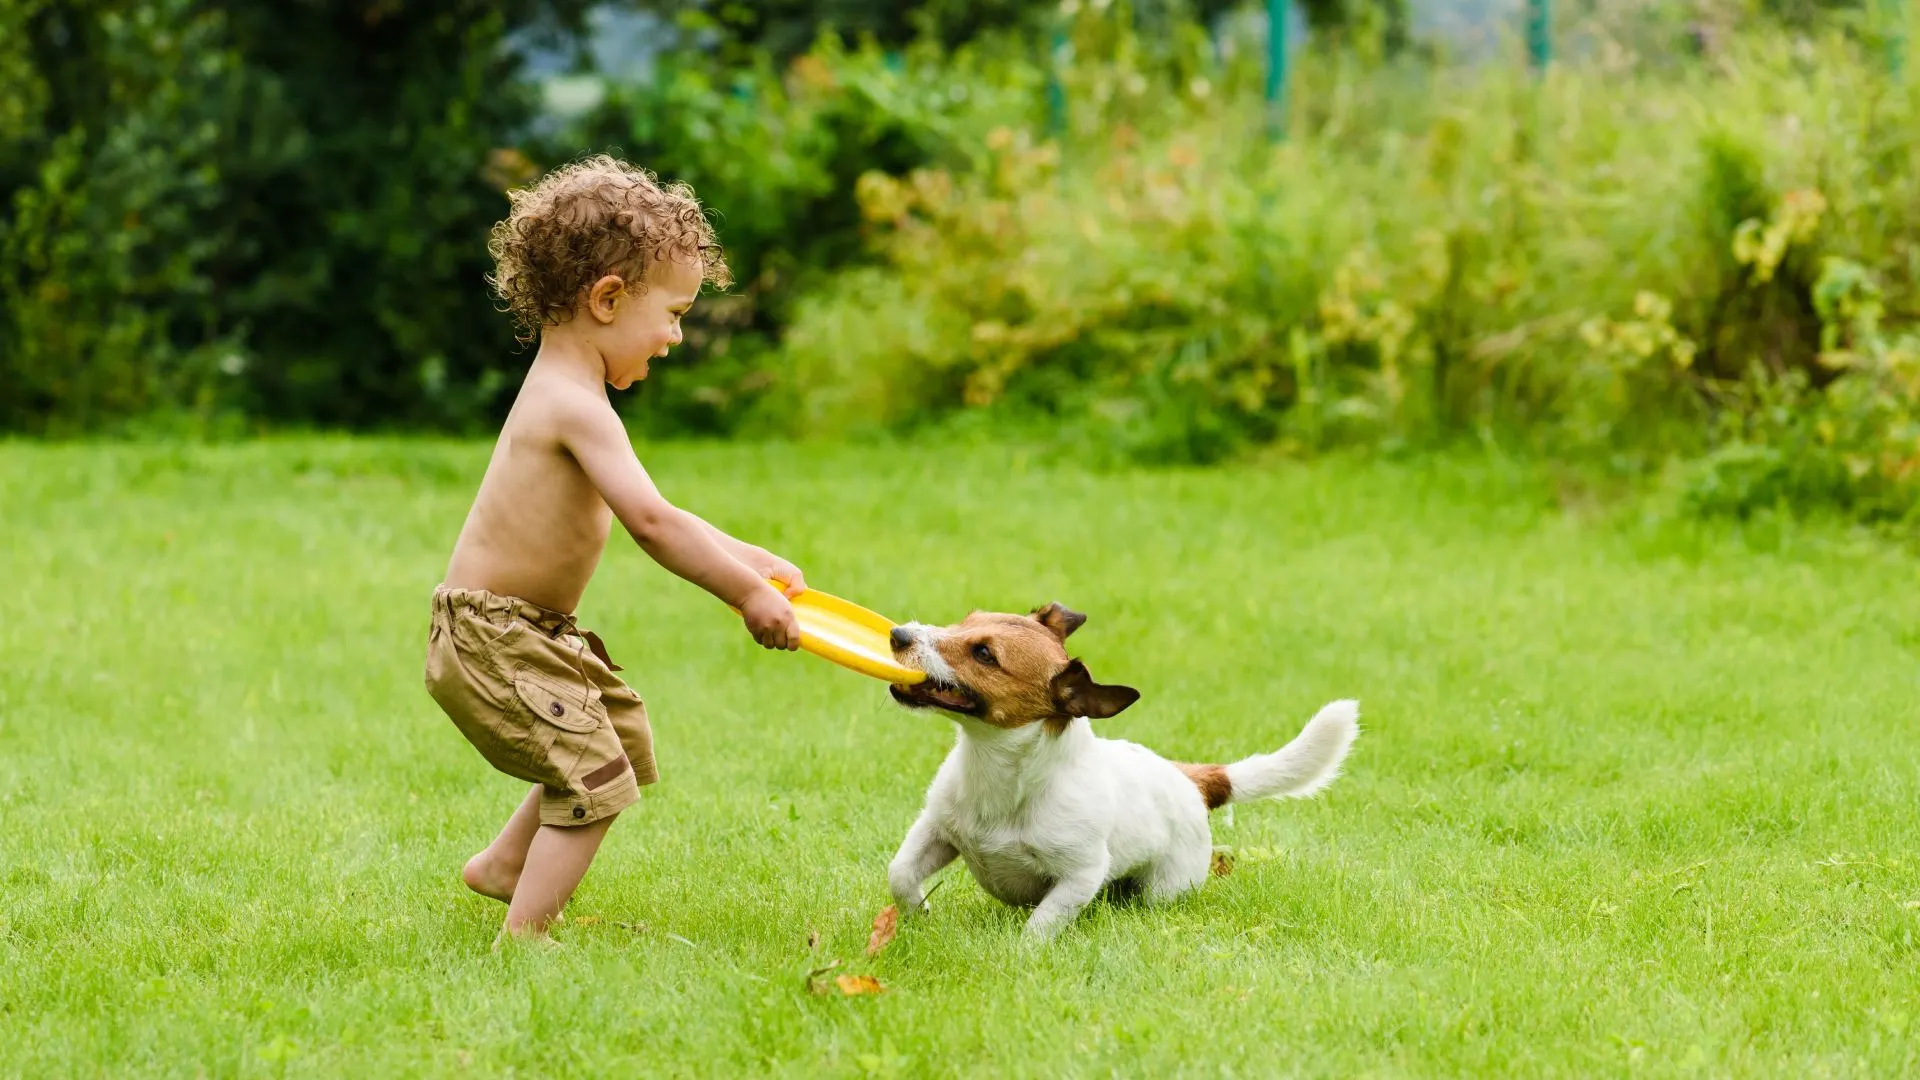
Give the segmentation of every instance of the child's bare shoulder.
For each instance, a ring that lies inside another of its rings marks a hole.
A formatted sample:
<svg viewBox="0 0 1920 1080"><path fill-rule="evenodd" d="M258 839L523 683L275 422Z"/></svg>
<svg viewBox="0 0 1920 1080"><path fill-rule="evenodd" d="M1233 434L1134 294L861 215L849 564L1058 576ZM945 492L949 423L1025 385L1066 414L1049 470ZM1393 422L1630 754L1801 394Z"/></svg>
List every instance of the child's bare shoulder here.
<svg viewBox="0 0 1920 1080"><path fill-rule="evenodd" d="M586 386L562 374L534 370L525 380L512 408L512 418L522 426L523 433L540 435L564 443L569 436L620 422L603 388Z"/></svg>

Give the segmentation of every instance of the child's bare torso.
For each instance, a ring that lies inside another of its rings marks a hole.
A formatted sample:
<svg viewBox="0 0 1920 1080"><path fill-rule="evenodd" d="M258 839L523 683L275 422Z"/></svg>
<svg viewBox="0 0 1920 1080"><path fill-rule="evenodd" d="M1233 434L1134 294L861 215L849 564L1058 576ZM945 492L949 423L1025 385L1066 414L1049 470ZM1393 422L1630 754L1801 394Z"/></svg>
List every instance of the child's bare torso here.
<svg viewBox="0 0 1920 1080"><path fill-rule="evenodd" d="M455 546L445 577L446 585L519 598L564 613L574 613L604 551L613 517L610 508L563 443L556 405L564 399L577 408L581 395L594 395L598 407L612 411L603 388L586 386L537 366L528 375L502 429L480 488Z"/></svg>

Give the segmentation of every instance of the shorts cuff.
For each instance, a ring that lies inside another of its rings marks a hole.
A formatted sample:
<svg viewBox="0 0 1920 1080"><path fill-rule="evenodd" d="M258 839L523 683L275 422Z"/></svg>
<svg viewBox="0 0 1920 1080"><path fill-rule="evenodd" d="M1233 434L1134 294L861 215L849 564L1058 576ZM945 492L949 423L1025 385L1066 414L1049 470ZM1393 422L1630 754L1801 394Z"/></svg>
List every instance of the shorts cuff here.
<svg viewBox="0 0 1920 1080"><path fill-rule="evenodd" d="M571 827L587 825L619 813L639 800L638 786L632 772L628 770L617 780L601 790L588 794L544 788L539 807L540 824L562 827Z"/></svg>

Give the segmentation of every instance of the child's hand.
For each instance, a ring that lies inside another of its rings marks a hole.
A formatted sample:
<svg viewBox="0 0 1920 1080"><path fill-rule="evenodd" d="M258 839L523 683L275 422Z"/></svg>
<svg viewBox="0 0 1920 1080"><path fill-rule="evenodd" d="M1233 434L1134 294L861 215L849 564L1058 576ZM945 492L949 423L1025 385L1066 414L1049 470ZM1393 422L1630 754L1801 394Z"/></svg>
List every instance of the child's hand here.
<svg viewBox="0 0 1920 1080"><path fill-rule="evenodd" d="M786 560L769 552L762 551L762 556L754 567L762 576L782 583L784 595L790 599L805 591L807 587L802 571Z"/></svg>
<svg viewBox="0 0 1920 1080"><path fill-rule="evenodd" d="M760 645L769 649L797 650L799 646L800 632L790 602L779 592L769 587L756 590L741 608L742 616L749 631Z"/></svg>

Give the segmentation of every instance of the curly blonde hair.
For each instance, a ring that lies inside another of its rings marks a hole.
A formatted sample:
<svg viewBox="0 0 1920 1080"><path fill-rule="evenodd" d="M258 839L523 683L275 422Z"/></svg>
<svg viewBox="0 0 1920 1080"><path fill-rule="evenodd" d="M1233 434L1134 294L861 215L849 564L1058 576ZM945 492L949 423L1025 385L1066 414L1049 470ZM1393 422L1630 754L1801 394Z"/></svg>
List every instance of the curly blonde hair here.
<svg viewBox="0 0 1920 1080"><path fill-rule="evenodd" d="M731 284L731 276L714 232L691 188L682 183L661 184L652 172L606 155L596 155L553 170L531 187L508 192L512 211L491 230L488 248L496 267L488 280L520 328L522 341L533 341L542 327L562 323L572 317L585 289L601 277L610 273L626 280L628 292L644 292L646 273L661 260L700 266L703 281L722 289Z"/></svg>

